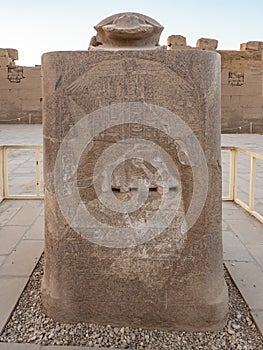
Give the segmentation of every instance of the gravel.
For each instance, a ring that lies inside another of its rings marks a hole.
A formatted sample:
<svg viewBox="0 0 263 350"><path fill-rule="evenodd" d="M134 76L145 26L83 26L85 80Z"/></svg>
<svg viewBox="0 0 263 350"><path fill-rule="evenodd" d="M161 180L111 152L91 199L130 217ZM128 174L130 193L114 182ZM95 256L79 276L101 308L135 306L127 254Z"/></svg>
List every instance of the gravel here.
<svg viewBox="0 0 263 350"><path fill-rule="evenodd" d="M59 345L107 347L130 349L141 349L158 350L165 349L196 350L200 349L213 350L223 349L236 350L263 350L263 338L259 333L252 319L248 308L234 284L226 271L226 281L228 285L230 298L229 303L230 314L227 325L220 332L207 332L203 333L193 332L167 332L155 330L135 329L127 327L116 328L109 325L105 326L91 323L67 324L55 322L44 315L41 309L40 286L41 280L43 273L43 256L39 262L9 321L0 337L1 342L33 343L44 345Z"/></svg>

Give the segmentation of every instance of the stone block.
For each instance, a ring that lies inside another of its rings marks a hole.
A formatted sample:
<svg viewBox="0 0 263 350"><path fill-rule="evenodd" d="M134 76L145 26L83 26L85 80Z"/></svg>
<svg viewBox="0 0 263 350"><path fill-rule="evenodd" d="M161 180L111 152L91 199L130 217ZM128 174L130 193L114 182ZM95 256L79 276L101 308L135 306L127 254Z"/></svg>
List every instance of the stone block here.
<svg viewBox="0 0 263 350"><path fill-rule="evenodd" d="M31 226L26 233L23 238L26 239L43 240L44 238L44 221L43 216L39 216L36 220Z"/></svg>
<svg viewBox="0 0 263 350"><path fill-rule="evenodd" d="M34 203L30 203L30 205L26 205L21 208L19 212L15 215L13 217L9 222L8 224L11 225L26 226L30 226L38 216L41 210L41 206L39 202L37 201Z"/></svg>
<svg viewBox="0 0 263 350"><path fill-rule="evenodd" d="M3 67L7 67L10 62L10 61L9 57L5 56L0 56L0 67L3 68Z"/></svg>
<svg viewBox="0 0 263 350"><path fill-rule="evenodd" d="M26 112L31 113L39 111L39 110L41 107L40 98L38 97L34 99L23 99L22 102L22 112Z"/></svg>
<svg viewBox="0 0 263 350"><path fill-rule="evenodd" d="M190 48L186 43L186 38L184 36L178 35L172 35L167 38L167 45L170 50L176 49L189 48Z"/></svg>
<svg viewBox="0 0 263 350"><path fill-rule="evenodd" d="M262 91L263 89L263 62L262 65L262 70L256 71L251 71L245 72L244 77L245 81L248 83L254 83L258 84L258 83L262 84Z"/></svg>
<svg viewBox="0 0 263 350"><path fill-rule="evenodd" d="M263 311L261 310L254 310L250 312L252 313L251 314L257 326L257 327L263 337Z"/></svg>
<svg viewBox="0 0 263 350"><path fill-rule="evenodd" d="M24 67L24 76L27 78L36 78L40 79L41 75L41 68L40 66L38 67Z"/></svg>
<svg viewBox="0 0 263 350"><path fill-rule="evenodd" d="M227 261L225 264L230 274L238 288L241 294L251 309L261 309L263 301L263 293L261 292L263 288L263 276L261 268L253 262L238 262L232 263Z"/></svg>
<svg viewBox="0 0 263 350"><path fill-rule="evenodd" d="M234 86L223 84L222 87L222 95L225 96L252 96L250 95L258 96L262 96L262 83L258 82L259 83L246 83L245 81L244 85L240 86Z"/></svg>
<svg viewBox="0 0 263 350"><path fill-rule="evenodd" d="M249 261L253 261L253 260L247 249L241 241L235 235L232 231L228 229L223 232L223 237L224 257L224 261L242 261L244 262Z"/></svg>
<svg viewBox="0 0 263 350"><path fill-rule="evenodd" d="M26 103L27 99L29 101L34 101L39 103L40 101L40 97L42 96L42 92L40 88L26 88L22 87L24 88L17 89L17 97L23 100L25 100Z"/></svg>
<svg viewBox="0 0 263 350"><path fill-rule="evenodd" d="M5 226L0 229L0 254L4 254L6 255L11 253L12 251L20 241L25 233L27 228L23 227L13 226Z"/></svg>
<svg viewBox="0 0 263 350"><path fill-rule="evenodd" d="M242 109L242 113L244 120L253 121L255 121L254 122L262 119L263 117L263 107L253 108L255 107L243 107Z"/></svg>
<svg viewBox="0 0 263 350"><path fill-rule="evenodd" d="M39 240L22 240L17 246L15 250L8 256L2 265L0 271L0 276L25 276L29 277L34 269L43 251L44 246L43 241Z"/></svg>
<svg viewBox="0 0 263 350"><path fill-rule="evenodd" d="M16 205L8 205L2 212L1 210L0 217L0 224L1 228L5 226L10 220L21 208L20 206ZM3 206L3 203L0 205Z"/></svg>
<svg viewBox="0 0 263 350"><path fill-rule="evenodd" d="M16 61L14 60L18 60L18 50L10 48L8 48L7 50L6 48L8 55L8 56L11 60Z"/></svg>
<svg viewBox="0 0 263 350"><path fill-rule="evenodd" d="M204 38L199 38L196 43L196 47L202 50L216 50L218 45L218 40L214 39Z"/></svg>
<svg viewBox="0 0 263 350"><path fill-rule="evenodd" d="M7 69L8 71L7 67L3 66L1 67L0 68L0 90L3 86L2 87L3 80L7 80Z"/></svg>
<svg viewBox="0 0 263 350"><path fill-rule="evenodd" d="M229 70L227 69L222 69L221 72L221 84L224 85L226 84L227 86L229 79Z"/></svg>
<svg viewBox="0 0 263 350"><path fill-rule="evenodd" d="M0 255L0 268L2 264L3 263L7 256L3 255Z"/></svg>
<svg viewBox="0 0 263 350"><path fill-rule="evenodd" d="M45 269L42 284L42 299L45 312L54 319L65 322L94 322L116 326L144 327L149 329L212 330L219 329L225 324L227 315L227 290L224 282L222 265L220 131L220 57L217 53L198 50L183 50L173 51L155 49L141 50L132 45L128 50L99 50L47 53L42 56L44 110L45 253ZM125 207L139 192L139 183L150 192L144 203L135 208ZM168 160L162 151L169 156L177 171L165 171ZM172 204L180 192L182 195L175 208ZM126 46L134 32L129 27ZM183 221L188 210L191 214L184 227ZM112 175L104 177L105 169L112 169ZM105 24L107 30L115 29L107 20ZM98 193L102 189L106 197L105 203ZM167 180L162 186L160 176ZM151 218L161 214L156 222ZM166 208L161 206L162 200L166 203ZM206 182L207 189L201 189ZM102 180L96 188L98 179Z"/></svg>
<svg viewBox="0 0 263 350"><path fill-rule="evenodd" d="M8 57L8 53L7 49L1 48L0 49L0 58L4 57Z"/></svg>
<svg viewBox="0 0 263 350"><path fill-rule="evenodd" d="M263 49L263 42L261 41L251 41L244 43L240 44L240 51L244 51L248 50L255 51L262 51Z"/></svg>
<svg viewBox="0 0 263 350"><path fill-rule="evenodd" d="M20 83L20 87L21 91L23 89L27 90L28 89L30 90L35 89L39 90L40 93L41 91L41 80L39 76L35 76L28 78L30 77L25 77L23 74L24 78L23 78Z"/></svg>
<svg viewBox="0 0 263 350"><path fill-rule="evenodd" d="M263 267L263 244L248 244L247 247L250 253L251 253L258 263L260 265Z"/></svg>
<svg viewBox="0 0 263 350"><path fill-rule="evenodd" d="M244 244L263 244L263 229L256 226L245 217L241 217L236 214L236 219L232 218L233 219L229 218L228 220L230 227L232 230L239 238Z"/></svg>
<svg viewBox="0 0 263 350"><path fill-rule="evenodd" d="M259 96L249 95L242 95L244 96L240 96L239 100L240 102L240 106L242 107L251 108L255 108L260 110L261 107L261 114L263 111L263 96L257 95Z"/></svg>
<svg viewBox="0 0 263 350"><path fill-rule="evenodd" d="M28 279L27 278L15 277L9 278L11 277L0 277L0 311L1 309L0 316L0 332L2 332L12 312L16 305L21 294L23 290L26 285Z"/></svg>

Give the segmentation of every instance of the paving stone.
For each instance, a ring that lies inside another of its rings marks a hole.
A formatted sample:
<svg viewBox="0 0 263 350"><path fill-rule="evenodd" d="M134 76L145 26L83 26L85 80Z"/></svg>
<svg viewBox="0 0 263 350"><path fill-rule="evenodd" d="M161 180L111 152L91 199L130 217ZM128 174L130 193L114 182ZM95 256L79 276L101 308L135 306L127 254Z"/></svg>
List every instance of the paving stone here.
<svg viewBox="0 0 263 350"><path fill-rule="evenodd" d="M15 251L12 252L7 258L3 264L0 269L0 276L30 276L43 251L44 242L40 240L24 240L20 242Z"/></svg>
<svg viewBox="0 0 263 350"><path fill-rule="evenodd" d="M39 214L42 208L41 207L41 200L34 200L30 201L25 201L24 205L14 217L9 221L9 225L20 225L18 226L25 225L31 225Z"/></svg>
<svg viewBox="0 0 263 350"><path fill-rule="evenodd" d="M1 125L0 144L3 145L10 145L14 144L19 145L28 145L26 144L38 145L42 144L42 125L38 124L34 124L28 125L24 124L26 125Z"/></svg>
<svg viewBox="0 0 263 350"><path fill-rule="evenodd" d="M44 239L44 219L43 214L41 215L39 215L35 222L32 225L25 234L24 239Z"/></svg>
<svg viewBox="0 0 263 350"><path fill-rule="evenodd" d="M245 244L263 244L263 229L254 225L254 221L256 221L249 216L249 218L245 220L244 219L240 220L230 220L232 219L227 220L228 223L233 232L237 234L240 240Z"/></svg>
<svg viewBox="0 0 263 350"><path fill-rule="evenodd" d="M251 314L261 334L263 335L263 310L258 310L254 311L251 311Z"/></svg>
<svg viewBox="0 0 263 350"><path fill-rule="evenodd" d="M227 230L228 231L223 231L223 251L224 261L253 261L253 259L244 245L231 231Z"/></svg>
<svg viewBox="0 0 263 350"><path fill-rule="evenodd" d="M0 268L2 264L3 263L7 256L5 255L0 255Z"/></svg>
<svg viewBox="0 0 263 350"><path fill-rule="evenodd" d="M1 309L0 316L0 333L1 333L9 317L19 298L27 282L27 278L11 277L13 278L4 277L0 277L0 311Z"/></svg>
<svg viewBox="0 0 263 350"><path fill-rule="evenodd" d="M242 212L242 210L236 210L233 208L229 208L225 209L223 206L223 210L222 213L223 219L228 221L229 219L232 220L247 220L245 213Z"/></svg>
<svg viewBox="0 0 263 350"><path fill-rule="evenodd" d="M27 229L27 227L15 226L6 226L0 229L0 253L1 255L5 255L11 253L11 252L22 238L25 233Z"/></svg>
<svg viewBox="0 0 263 350"><path fill-rule="evenodd" d="M4 211L1 211L0 216L0 225L3 226L7 224L12 218L12 217L22 208L17 206L11 205L9 204ZM5 200L3 203L4 203L7 201ZM1 204L2 206L2 203Z"/></svg>
<svg viewBox="0 0 263 350"><path fill-rule="evenodd" d="M229 228L229 226L226 220L222 220L222 231L227 231Z"/></svg>
<svg viewBox="0 0 263 350"><path fill-rule="evenodd" d="M224 201L223 200L222 205L223 210L229 210L227 209L234 210L238 210L241 208L232 201Z"/></svg>
<svg viewBox="0 0 263 350"><path fill-rule="evenodd" d="M233 279L239 290L247 303L251 309L261 309L263 304L263 292L262 294L263 286L263 273L259 266L258 266L253 262L234 262L236 263L228 262L224 262Z"/></svg>
<svg viewBox="0 0 263 350"><path fill-rule="evenodd" d="M263 244L256 244L252 245L248 244L247 247L247 248L251 254L261 266L263 272ZM262 307L263 309L263 306Z"/></svg>

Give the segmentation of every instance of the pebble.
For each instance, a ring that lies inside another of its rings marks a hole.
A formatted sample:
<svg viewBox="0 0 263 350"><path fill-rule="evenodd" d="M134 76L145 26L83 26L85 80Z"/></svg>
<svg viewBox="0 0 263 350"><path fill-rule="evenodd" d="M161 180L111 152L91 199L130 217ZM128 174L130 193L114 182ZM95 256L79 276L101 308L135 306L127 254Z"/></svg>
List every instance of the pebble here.
<svg viewBox="0 0 263 350"><path fill-rule="evenodd" d="M141 349L150 350L171 350L175 349L186 350L220 350L224 349L249 350L263 350L263 344L262 337L257 330L249 313L249 309L243 300L228 274L225 275L229 290L229 308L230 310L228 324L219 332L185 332L173 331L167 332L155 330L147 330L140 328L135 329L128 327L113 327L109 324L105 326L89 323L69 324L57 323L43 314L41 307L40 285L43 272L42 269L43 259L41 259L18 303L10 319L0 337L0 342L5 342L34 343L39 345L78 346L94 347L98 348L127 349L137 350Z"/></svg>

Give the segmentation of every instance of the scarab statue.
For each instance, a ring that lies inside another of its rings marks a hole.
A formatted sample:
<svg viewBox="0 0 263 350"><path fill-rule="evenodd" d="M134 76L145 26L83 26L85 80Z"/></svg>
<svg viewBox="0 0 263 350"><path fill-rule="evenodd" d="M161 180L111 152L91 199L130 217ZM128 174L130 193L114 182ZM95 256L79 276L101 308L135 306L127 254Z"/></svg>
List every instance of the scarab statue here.
<svg viewBox="0 0 263 350"><path fill-rule="evenodd" d="M121 13L110 16L103 20L94 27L97 32L96 36L92 37L89 49L132 49L153 49L159 47L159 40L163 27L163 26L153 19L147 16L137 13L127 12L129 13Z"/></svg>

